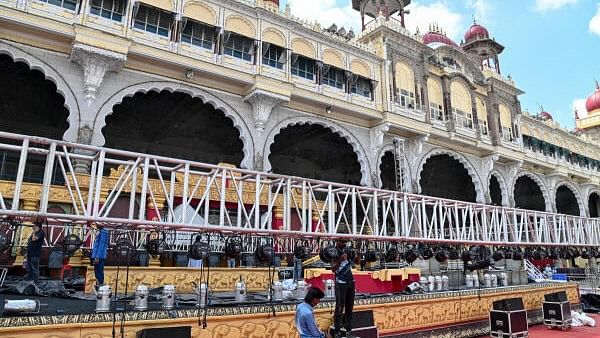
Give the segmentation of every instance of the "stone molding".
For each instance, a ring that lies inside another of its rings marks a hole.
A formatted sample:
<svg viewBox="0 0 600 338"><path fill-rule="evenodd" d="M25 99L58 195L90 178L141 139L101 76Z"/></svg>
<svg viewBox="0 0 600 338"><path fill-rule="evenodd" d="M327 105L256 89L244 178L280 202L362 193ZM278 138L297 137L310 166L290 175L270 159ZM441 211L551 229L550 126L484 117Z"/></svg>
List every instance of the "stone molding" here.
<svg viewBox="0 0 600 338"><path fill-rule="evenodd" d="M243 98L243 100L251 105L253 110L254 126L258 134L262 134L264 131L269 117L274 109L282 103L291 101L289 97L282 95L276 94L261 90L254 90Z"/></svg>

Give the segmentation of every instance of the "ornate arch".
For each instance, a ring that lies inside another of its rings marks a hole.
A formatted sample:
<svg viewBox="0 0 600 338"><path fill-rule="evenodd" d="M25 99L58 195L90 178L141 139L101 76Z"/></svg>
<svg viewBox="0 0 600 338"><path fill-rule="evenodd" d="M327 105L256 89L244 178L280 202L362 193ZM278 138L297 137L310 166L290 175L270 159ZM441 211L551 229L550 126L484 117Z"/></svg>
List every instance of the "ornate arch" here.
<svg viewBox="0 0 600 338"><path fill-rule="evenodd" d="M513 178L512 187L510 192L511 200L512 205L515 205L514 192L515 187L517 180L521 177L526 176L532 179L539 187L542 193L544 200L547 212L552 212L553 208L552 207L552 202L549 193L548 189L542 178L540 178L537 174L527 171L522 170Z"/></svg>
<svg viewBox="0 0 600 338"><path fill-rule="evenodd" d="M104 145L105 140L102 134L102 129L106 124L106 117L112 113L114 106L121 103L124 98L133 96L137 93L147 93L151 91L159 91L179 92L187 94L195 98L200 98L204 103L212 105L216 109L224 113L225 116L232 120L235 128L239 131L243 146L243 150L244 156L241 163L242 168L253 169L253 165L254 143L252 135L246 122L238 112L224 101L202 89L185 84L176 82L160 81L152 81L137 84L125 87L116 92L107 100L102 104L94 121L94 131L92 139L92 144L97 145Z"/></svg>
<svg viewBox="0 0 600 338"><path fill-rule="evenodd" d="M14 62L22 62L28 65L31 70L37 70L43 73L46 79L55 84L58 93L63 97L65 101L64 105L69 112L67 120L69 126L63 135L63 139L73 142L77 140L78 130L80 126L80 111L77 99L68 83L58 71L52 66L33 55L25 51L18 47L0 40L0 54L8 55L12 58Z"/></svg>
<svg viewBox="0 0 600 338"><path fill-rule="evenodd" d="M500 185L502 198L502 205L504 206L508 206L509 204L509 195L508 186L506 180L503 176L498 170L494 169L490 173L487 180L488 184L488 191L489 189L489 183L491 179L492 176L496 177Z"/></svg>
<svg viewBox="0 0 600 338"><path fill-rule="evenodd" d="M386 143L381 149L376 157L377 161L376 170L375 169L377 180L377 188L381 188L381 166L383 157L386 152L390 152L394 153L395 149L393 143ZM408 191L412 191L412 180L411 169L409 164L405 157L403 163L405 171L404 172L403 179L409 184Z"/></svg>
<svg viewBox="0 0 600 338"><path fill-rule="evenodd" d="M580 216L586 216L586 209L585 205L589 202L589 198L584 204L581 193L577 186L576 186L572 183L566 180L560 180L562 181L558 182L555 188L554 193L554 198L556 201L556 193L561 186L565 186L567 188L572 191L576 198L577 203L580 211ZM554 203L556 203L555 200Z"/></svg>
<svg viewBox="0 0 600 338"><path fill-rule="evenodd" d="M419 194L422 190L421 188L420 177L424 166L428 159L434 156L439 155L447 155L456 160L460 162L467 171L473 182L476 193L476 199L478 203L485 203L485 196L482 182L480 177L475 168L464 155L446 149L440 148L436 148L431 150L423 156L417 168L415 177L418 183Z"/></svg>
<svg viewBox="0 0 600 338"><path fill-rule="evenodd" d="M351 132L338 124L324 119L320 119L313 117L308 122L306 117L293 117L285 120L281 122L272 129L266 139L263 151L263 165L264 171L270 171L272 168L269 158L271 152L270 148L274 142L275 136L279 134L285 128L296 125L313 124L319 125L329 129L343 138L351 145L358 159L361 169L361 184L368 187L371 183L371 177L369 173L369 162L364 148Z"/></svg>

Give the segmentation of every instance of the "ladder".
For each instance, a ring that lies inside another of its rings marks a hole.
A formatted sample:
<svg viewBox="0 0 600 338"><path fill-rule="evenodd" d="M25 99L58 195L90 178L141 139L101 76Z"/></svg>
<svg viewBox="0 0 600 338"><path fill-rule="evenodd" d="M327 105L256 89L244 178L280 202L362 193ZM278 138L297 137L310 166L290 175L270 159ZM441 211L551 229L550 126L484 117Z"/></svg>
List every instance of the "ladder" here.
<svg viewBox="0 0 600 338"><path fill-rule="evenodd" d="M547 279L547 277L528 259L524 259L525 263L526 270L529 278L533 280Z"/></svg>
<svg viewBox="0 0 600 338"><path fill-rule="evenodd" d="M394 158L395 180L395 191L405 191L404 172L404 140L398 138L394 138L393 142L394 146Z"/></svg>

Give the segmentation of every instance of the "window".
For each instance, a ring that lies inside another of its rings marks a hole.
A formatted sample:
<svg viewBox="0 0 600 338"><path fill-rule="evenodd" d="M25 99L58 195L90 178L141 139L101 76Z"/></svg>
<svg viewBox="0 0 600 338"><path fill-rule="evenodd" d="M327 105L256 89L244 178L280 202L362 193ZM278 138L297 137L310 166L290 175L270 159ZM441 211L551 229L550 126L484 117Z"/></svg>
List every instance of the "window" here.
<svg viewBox="0 0 600 338"><path fill-rule="evenodd" d="M478 120L479 126L480 126L481 134L487 136L489 133L487 122L486 120Z"/></svg>
<svg viewBox="0 0 600 338"><path fill-rule="evenodd" d="M372 93L370 80L362 77L358 77L358 78L352 85L351 89L351 93L355 94L369 98L371 98L371 93Z"/></svg>
<svg viewBox="0 0 600 338"><path fill-rule="evenodd" d="M405 108L414 109L415 107L415 97L414 93L403 89L400 89L399 102L401 106Z"/></svg>
<svg viewBox="0 0 600 338"><path fill-rule="evenodd" d="M283 69L285 58L285 52L284 48L274 45L270 43L264 42L263 45L263 56L262 63L271 67L279 69Z"/></svg>
<svg viewBox="0 0 600 338"><path fill-rule="evenodd" d="M337 68L329 66L326 67L329 67L325 73L323 77L323 84L331 86L339 89L343 89L344 87L344 72L341 70Z"/></svg>
<svg viewBox="0 0 600 338"><path fill-rule="evenodd" d="M511 128L506 127L502 127L501 135L503 140L508 142L512 141L512 132Z"/></svg>
<svg viewBox="0 0 600 338"><path fill-rule="evenodd" d="M436 103L432 102L430 102L430 115L432 120L443 121L444 121L443 107L440 105Z"/></svg>
<svg viewBox="0 0 600 338"><path fill-rule="evenodd" d="M254 40L245 37L234 33L226 32L226 38L224 46L224 54L228 55L247 61L251 62L254 51Z"/></svg>
<svg viewBox="0 0 600 338"><path fill-rule="evenodd" d="M473 129L472 116L471 114L462 111L452 107L452 111L455 119L456 125L457 126L465 128Z"/></svg>
<svg viewBox="0 0 600 338"><path fill-rule="evenodd" d="M172 13L155 8L143 5L140 5L135 19L134 27L141 30L160 35L160 36L169 37L173 18Z"/></svg>
<svg viewBox="0 0 600 338"><path fill-rule="evenodd" d="M95 15L112 20L119 22L122 22L124 3L120 0L91 0L90 14Z"/></svg>
<svg viewBox="0 0 600 338"><path fill-rule="evenodd" d="M291 73L296 76L311 80L314 80L315 74L315 61L311 59L302 56L294 55L295 60L292 64L292 68Z"/></svg>
<svg viewBox="0 0 600 338"><path fill-rule="evenodd" d="M182 31L181 42L186 43L196 46L207 49L212 49L214 45L215 32L215 28L189 19L188 18Z"/></svg>
<svg viewBox="0 0 600 338"><path fill-rule="evenodd" d="M77 1L73 0L40 0L43 2L70 10L76 11L75 10L77 6Z"/></svg>

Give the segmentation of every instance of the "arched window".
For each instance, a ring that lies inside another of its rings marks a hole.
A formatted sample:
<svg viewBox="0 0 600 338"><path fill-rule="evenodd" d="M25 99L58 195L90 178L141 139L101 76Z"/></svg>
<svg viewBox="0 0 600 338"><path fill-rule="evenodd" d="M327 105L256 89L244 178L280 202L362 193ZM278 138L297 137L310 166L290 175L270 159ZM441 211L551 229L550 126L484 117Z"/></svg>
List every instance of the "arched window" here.
<svg viewBox="0 0 600 338"><path fill-rule="evenodd" d="M471 101L471 95L465 86L461 83L457 81L453 81L450 86L451 96L452 113L455 119L457 126L465 128L473 129L473 121Z"/></svg>
<svg viewBox="0 0 600 338"><path fill-rule="evenodd" d="M431 120L436 121L444 121L445 119L443 108L443 95L442 88L440 82L432 78L428 78L427 83L428 91L429 105Z"/></svg>
<svg viewBox="0 0 600 338"><path fill-rule="evenodd" d="M479 127L482 135L487 136L489 136L489 131L487 117L487 108L485 102L479 97L477 97L476 101L476 105L478 121Z"/></svg>
<svg viewBox="0 0 600 338"><path fill-rule="evenodd" d="M504 105L505 104L500 104L499 107L500 118L501 130L501 134L502 140L510 142L513 138L511 114L509 108Z"/></svg>
<svg viewBox="0 0 600 338"><path fill-rule="evenodd" d="M395 75L396 91L395 96L397 101L402 107L412 109L416 109L415 90L415 85L414 74L412 70L409 66L404 63L400 62L396 62L395 67Z"/></svg>

